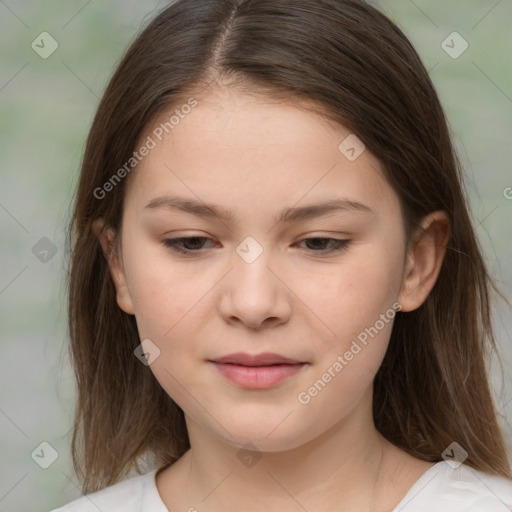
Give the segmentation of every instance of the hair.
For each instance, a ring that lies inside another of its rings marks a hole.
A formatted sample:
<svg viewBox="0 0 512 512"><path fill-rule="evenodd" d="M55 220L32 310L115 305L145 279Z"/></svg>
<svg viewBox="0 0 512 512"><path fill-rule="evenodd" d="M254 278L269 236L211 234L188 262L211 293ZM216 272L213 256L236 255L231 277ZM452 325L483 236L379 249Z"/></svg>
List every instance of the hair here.
<svg viewBox="0 0 512 512"><path fill-rule="evenodd" d="M116 184L102 200L94 194L132 156L138 142L153 121L196 91L205 90L213 82L248 94L255 93L297 105L305 104L355 133L382 165L386 179L399 197L407 238L425 215L443 209L450 219L450 239L437 281L424 303L412 312L397 312L386 357L374 379L373 420L378 431L391 442L416 458L433 462L442 461L442 452L455 440L469 453L464 463L486 473L512 477L507 451L490 388L485 362L497 349L490 316L491 291L502 296L488 273L466 203L462 172L438 96L421 59L403 32L381 12L361 0L177 0L161 11L139 34L124 55L105 89L88 135L66 240L69 254L68 291L70 354L76 377L77 397L72 440L73 466L86 494L118 482L147 455L158 466L169 466L190 448L183 410L168 396L151 372L133 354L140 342L135 317L120 310L105 256L91 226L98 217L120 234L126 185L130 176Z"/></svg>

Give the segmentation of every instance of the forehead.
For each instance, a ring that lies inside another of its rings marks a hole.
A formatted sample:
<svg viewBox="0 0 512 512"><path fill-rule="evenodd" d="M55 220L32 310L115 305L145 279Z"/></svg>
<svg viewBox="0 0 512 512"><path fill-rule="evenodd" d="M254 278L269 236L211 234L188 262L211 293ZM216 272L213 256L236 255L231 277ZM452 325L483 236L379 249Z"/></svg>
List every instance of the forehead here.
<svg viewBox="0 0 512 512"><path fill-rule="evenodd" d="M354 196L355 200L365 200L377 206L397 199L385 179L379 161L365 148L357 158L347 158L346 145L357 141L348 129L311 110L311 105L304 102L279 101L263 96L240 94L227 89L206 95L190 96L194 101L178 103L164 112L146 128L140 139L141 144L151 138L153 147L140 161L131 177L126 200L141 209L153 198L167 194L184 196L229 207L234 210L241 207L248 212L266 208L275 213L275 204L294 204L300 201L324 199L328 193L330 200L337 191L342 196Z"/></svg>

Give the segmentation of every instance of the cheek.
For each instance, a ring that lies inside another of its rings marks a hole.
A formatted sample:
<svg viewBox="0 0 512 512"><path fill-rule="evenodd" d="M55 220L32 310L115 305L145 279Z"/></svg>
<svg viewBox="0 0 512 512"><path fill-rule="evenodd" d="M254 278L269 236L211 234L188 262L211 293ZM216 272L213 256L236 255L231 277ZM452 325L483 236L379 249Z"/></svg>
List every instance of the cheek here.
<svg viewBox="0 0 512 512"><path fill-rule="evenodd" d="M169 260L159 256L152 259L148 255L143 264L133 269L133 284L135 299L135 313L140 340L148 338L160 349L159 356L148 367L166 393L181 407L186 407L188 411L195 406L189 395L198 396L203 392L196 366L198 359L205 355L201 352L201 345L196 343L200 323L199 318L206 303L201 300L211 286L204 277L198 277L197 272L191 275L183 271L184 265L175 266L170 264Z"/></svg>
<svg viewBox="0 0 512 512"><path fill-rule="evenodd" d="M395 301L398 294L398 288L399 262L393 261L391 255L379 257L373 248L366 256L362 251L357 257L348 258L337 267L332 267L321 274L312 275L304 279L301 286L301 299L323 322L325 329L326 339L332 338L335 334L345 340L356 335L363 329L372 325L379 319L380 315L390 308Z"/></svg>
<svg viewBox="0 0 512 512"><path fill-rule="evenodd" d="M193 267L188 267L186 263L174 264L166 249L160 246L157 242L148 240L144 243L138 244L136 250L131 253L128 266L130 270L129 277L129 283L130 292L134 305L137 322L141 336L160 338L164 342L178 327L182 328L185 323L183 319L194 307L205 293L208 280L197 272L188 271Z"/></svg>
<svg viewBox="0 0 512 512"><path fill-rule="evenodd" d="M340 396L344 396L342 407L347 411L354 406L371 383L385 356L397 309L393 307L398 294L400 270L399 244L396 251L382 249L378 251L375 244L369 245L357 252L357 258L347 258L337 269L326 274L321 279L317 276L306 286L309 290L309 304L315 304L314 312L322 319L323 323L315 322L319 325L328 325L322 330L324 334L316 339L317 369L315 378L329 380L326 389L320 393L324 396L315 402L317 407L324 400L338 402Z"/></svg>
<svg viewBox="0 0 512 512"><path fill-rule="evenodd" d="M314 311L323 322L314 321L316 325L328 325L315 339L315 352L317 356L313 377L303 386L301 398L297 397L300 404L307 402L306 410L313 416L323 416L324 422L333 424L352 410L368 390L381 364L386 352L397 309L393 307L396 297L396 279L393 273L394 266L391 260L387 261L377 258L369 257L348 263L337 272L321 279L316 278L303 288L308 288L309 304L315 304ZM326 403L333 405L326 409Z"/></svg>

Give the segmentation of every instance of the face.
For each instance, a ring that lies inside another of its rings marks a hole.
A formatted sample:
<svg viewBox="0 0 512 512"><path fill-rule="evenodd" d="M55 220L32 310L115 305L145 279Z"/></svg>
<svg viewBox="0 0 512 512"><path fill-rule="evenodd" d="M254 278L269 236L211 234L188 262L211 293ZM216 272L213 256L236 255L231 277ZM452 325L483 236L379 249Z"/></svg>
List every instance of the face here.
<svg viewBox="0 0 512 512"><path fill-rule="evenodd" d="M403 283L406 242L398 197L385 180L379 163L366 149L357 157L360 148L351 137L340 146L351 132L331 124L317 114L292 106L224 91L197 98L198 103L160 142L150 127L141 140L151 136L156 143L130 177L125 198L122 231L121 270L115 279L119 307L136 317L141 340L151 339L148 351L158 355L148 367L171 398L186 412L186 417L234 447L251 442L265 451L288 450L309 442L354 414L371 394L372 381L384 357ZM274 359L252 362L260 367L247 368L248 360L232 360L235 364L212 362L238 352L250 356L272 353L296 362L268 367ZM316 208L330 202L331 208Z"/></svg>

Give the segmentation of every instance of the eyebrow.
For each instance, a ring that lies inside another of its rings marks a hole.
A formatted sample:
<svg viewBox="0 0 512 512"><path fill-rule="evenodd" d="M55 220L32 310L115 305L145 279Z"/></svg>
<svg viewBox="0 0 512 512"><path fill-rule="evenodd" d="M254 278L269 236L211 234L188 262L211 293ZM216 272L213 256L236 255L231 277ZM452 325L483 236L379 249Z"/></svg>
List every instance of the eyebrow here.
<svg viewBox="0 0 512 512"><path fill-rule="evenodd" d="M276 223L289 223L307 220L339 211L345 211L369 213L374 213L368 206L361 203L344 198L336 198L321 203L309 205L301 207L289 207L284 209L280 212L275 220ZM145 207L145 209L153 209L162 208L181 211L205 218L212 218L227 221L231 221L235 220L235 215L227 209L214 204L208 204L198 201L177 196L163 196L152 199Z"/></svg>

